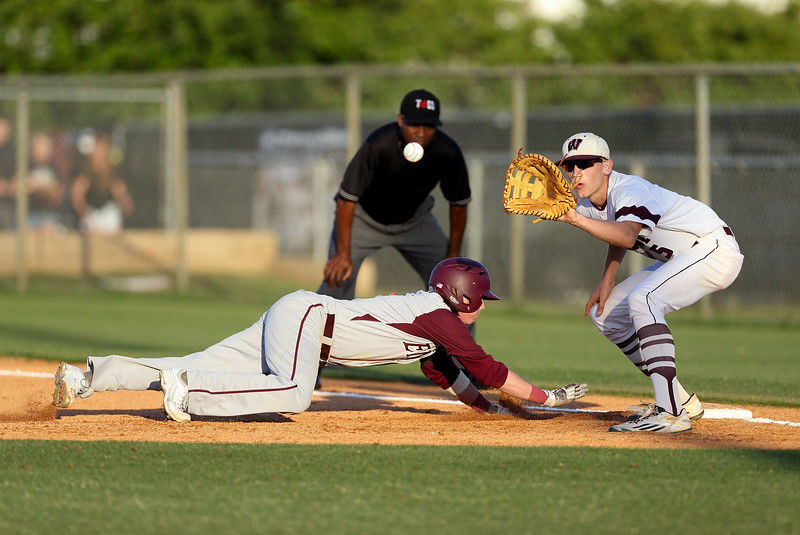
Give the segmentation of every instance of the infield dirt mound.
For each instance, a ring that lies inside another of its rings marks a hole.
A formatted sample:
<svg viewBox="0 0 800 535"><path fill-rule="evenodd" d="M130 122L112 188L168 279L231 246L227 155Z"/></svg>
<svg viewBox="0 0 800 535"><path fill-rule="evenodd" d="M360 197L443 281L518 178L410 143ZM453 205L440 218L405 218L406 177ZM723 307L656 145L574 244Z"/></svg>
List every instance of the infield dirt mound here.
<svg viewBox="0 0 800 535"><path fill-rule="evenodd" d="M271 414L237 418L198 417L185 424L167 421L161 406L161 392L106 392L77 400L70 409L57 409L51 405L53 382L50 377L0 376L0 439L97 440L189 442L474 445L513 446L594 446L624 448L727 448L794 449L800 447L800 427L738 420L699 420L691 433L670 436L648 433L607 433L608 426L626 417L626 408L637 403L639 399L590 394L570 407L610 411L603 413L543 413L530 420L479 414L462 405L420 400L409 401L329 395L325 392L346 392L380 396L441 399L452 399L438 387L394 383L325 379L325 389L315 394L310 410L298 415ZM25 372L54 373L57 364L50 361L0 358L0 370L20 370ZM800 422L800 409L739 405L752 411L755 418ZM497 392L489 391L486 395L496 401Z"/></svg>

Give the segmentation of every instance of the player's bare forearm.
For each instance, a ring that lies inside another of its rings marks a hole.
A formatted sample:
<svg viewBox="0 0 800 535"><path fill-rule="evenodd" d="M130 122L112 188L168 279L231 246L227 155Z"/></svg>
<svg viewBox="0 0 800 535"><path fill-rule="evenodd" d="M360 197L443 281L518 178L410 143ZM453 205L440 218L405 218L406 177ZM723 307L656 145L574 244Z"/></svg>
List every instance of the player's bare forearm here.
<svg viewBox="0 0 800 535"><path fill-rule="evenodd" d="M640 231L642 226L641 224L628 221L602 221L586 217L580 214L575 209L571 209L557 220L565 222L585 231L591 235L611 245L622 247L627 249L633 246Z"/></svg>
<svg viewBox="0 0 800 535"><path fill-rule="evenodd" d="M338 253L350 256L351 235L356 203L351 201L345 200L341 198L337 198L337 204L335 224L336 232L336 247Z"/></svg>
<svg viewBox="0 0 800 535"><path fill-rule="evenodd" d="M621 263L628 249L619 246L609 245L605 262L603 274L601 280L605 281L613 286Z"/></svg>
<svg viewBox="0 0 800 535"><path fill-rule="evenodd" d="M615 284L617 274L622 261L626 253L626 249L618 246L609 245L603 273L600 282L585 306L585 317L589 314L592 306L597 303L597 308L596 315L599 316L603 313L605 304Z"/></svg>
<svg viewBox="0 0 800 535"><path fill-rule="evenodd" d="M461 250L467 219L467 205L456 205L450 204L450 234L448 248L446 256L448 258L461 256Z"/></svg>
<svg viewBox="0 0 800 535"><path fill-rule="evenodd" d="M509 370L506 382L500 387L500 391L520 399L535 401L537 403L541 403L547 398L547 394L542 390L527 381L511 370Z"/></svg>

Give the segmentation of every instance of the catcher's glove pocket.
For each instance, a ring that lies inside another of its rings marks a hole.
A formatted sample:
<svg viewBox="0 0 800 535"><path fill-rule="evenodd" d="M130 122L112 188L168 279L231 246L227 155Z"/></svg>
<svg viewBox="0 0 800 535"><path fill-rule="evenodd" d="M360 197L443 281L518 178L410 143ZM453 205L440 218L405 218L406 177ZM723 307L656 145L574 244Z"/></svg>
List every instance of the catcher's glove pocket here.
<svg viewBox="0 0 800 535"><path fill-rule="evenodd" d="M506 172L506 178L504 186L503 205L505 212L511 214L534 215L541 219L554 220L576 206L576 200L571 190L573 186L566 179L559 168L550 160L544 156L537 154L522 154L521 148L518 155L511 163Z"/></svg>

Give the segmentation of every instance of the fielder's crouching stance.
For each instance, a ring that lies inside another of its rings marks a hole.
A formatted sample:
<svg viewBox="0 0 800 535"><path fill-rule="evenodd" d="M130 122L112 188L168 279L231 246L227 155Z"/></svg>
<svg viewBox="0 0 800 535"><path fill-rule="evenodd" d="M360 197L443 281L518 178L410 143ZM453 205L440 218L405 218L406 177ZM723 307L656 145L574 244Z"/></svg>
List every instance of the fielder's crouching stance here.
<svg viewBox="0 0 800 535"><path fill-rule="evenodd" d="M430 290L404 295L381 296L365 299L341 300L301 290L278 299L254 325L200 352L181 357L135 358L116 355L89 358L87 371L61 362L55 376L54 406L68 408L76 397L87 397L94 392L113 390L162 390L167 417L180 422L190 421L190 415L227 416L266 413L301 413L310 406L320 362L350 366L367 366L420 361L423 374L476 411L505 414L510 411L488 401L454 364L454 358L479 381L512 396L550 406L559 406L586 395L588 385L574 383L552 391L537 388L484 352L469 334L466 325L473 323L485 305L482 301L500 299L491 292L489 273L481 263L465 258L451 258L438 263L430 278Z"/></svg>
<svg viewBox="0 0 800 535"><path fill-rule="evenodd" d="M608 251L601 280L586 305L585 311L605 337L618 346L633 364L652 381L655 402L625 421L611 427L609 431L649 431L673 433L691 430L691 420L703 417L703 407L696 395L688 393L677 379L674 340L665 319L667 313L689 306L705 296L730 286L739 274L744 259L731 230L710 207L692 198L680 195L635 176L614 171L607 142L593 133L578 133L567 139L562 146L562 163L579 199L577 209L571 209L558 219L583 230L608 244ZM614 282L626 250L632 250L656 261L618 284Z"/></svg>

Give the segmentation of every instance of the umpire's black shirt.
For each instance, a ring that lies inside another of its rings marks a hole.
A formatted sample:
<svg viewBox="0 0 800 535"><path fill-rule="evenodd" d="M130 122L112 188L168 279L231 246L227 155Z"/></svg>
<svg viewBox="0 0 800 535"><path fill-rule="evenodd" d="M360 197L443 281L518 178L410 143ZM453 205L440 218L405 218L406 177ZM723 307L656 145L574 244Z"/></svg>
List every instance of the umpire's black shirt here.
<svg viewBox="0 0 800 535"><path fill-rule="evenodd" d="M462 152L456 142L440 130L436 131L425 151L422 159L414 163L407 161L402 154L405 145L399 125L393 122L378 128L369 135L347 167L337 196L349 201L358 202L370 217L382 224L396 224L408 221L439 181L443 195L451 204L464 205L468 203L471 195L466 167Z"/></svg>

